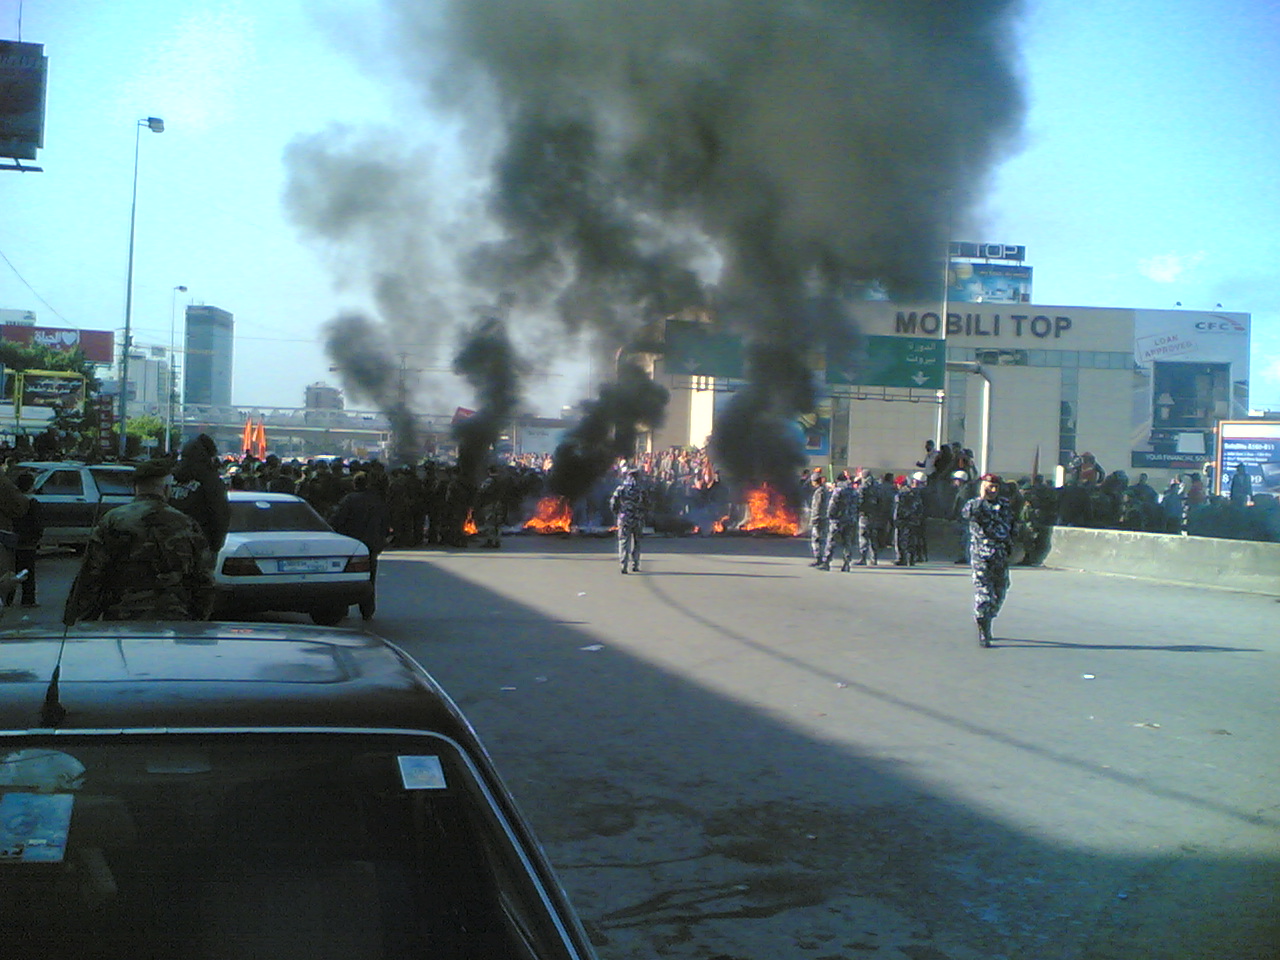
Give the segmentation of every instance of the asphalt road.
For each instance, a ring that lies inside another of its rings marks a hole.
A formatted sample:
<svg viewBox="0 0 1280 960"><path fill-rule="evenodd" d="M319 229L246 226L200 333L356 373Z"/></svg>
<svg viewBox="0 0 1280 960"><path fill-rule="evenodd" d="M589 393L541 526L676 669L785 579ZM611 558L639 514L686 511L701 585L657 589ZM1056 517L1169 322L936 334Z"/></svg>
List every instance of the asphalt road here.
<svg viewBox="0 0 1280 960"><path fill-rule="evenodd" d="M639 958L965 960L1229 960L1280 956L1280 704L1280 606L1275 598L1019 567L991 651L975 644L968 573L945 558L910 570L886 564L845 574L814 571L801 540L767 538L647 539L643 573L620 577L609 539L518 536L501 549L384 553L374 630L406 647L441 681L470 716L540 836L606 960ZM39 619L56 619L74 561L46 562Z"/></svg>

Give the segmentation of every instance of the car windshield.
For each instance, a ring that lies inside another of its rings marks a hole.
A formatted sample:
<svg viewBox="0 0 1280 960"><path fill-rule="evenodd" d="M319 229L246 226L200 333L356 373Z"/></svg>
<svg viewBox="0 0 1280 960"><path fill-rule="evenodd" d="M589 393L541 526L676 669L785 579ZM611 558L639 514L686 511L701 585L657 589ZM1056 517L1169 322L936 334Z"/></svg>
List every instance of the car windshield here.
<svg viewBox="0 0 1280 960"><path fill-rule="evenodd" d="M292 958L318 960L570 957L540 881L533 880L510 826L455 743L434 735L330 732L73 734L9 737L0 743L0 904L6 960L157 958Z"/></svg>
<svg viewBox="0 0 1280 960"><path fill-rule="evenodd" d="M288 531L328 531L332 529L314 509L304 501L298 500L281 501L263 498L255 500L239 500L230 502L230 533Z"/></svg>

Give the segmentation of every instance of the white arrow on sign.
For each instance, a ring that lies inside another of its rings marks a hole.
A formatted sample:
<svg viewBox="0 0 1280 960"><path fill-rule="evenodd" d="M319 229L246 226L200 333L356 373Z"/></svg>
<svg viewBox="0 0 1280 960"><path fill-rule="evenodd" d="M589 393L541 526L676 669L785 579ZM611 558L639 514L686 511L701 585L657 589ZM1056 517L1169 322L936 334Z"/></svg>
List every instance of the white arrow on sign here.
<svg viewBox="0 0 1280 960"><path fill-rule="evenodd" d="M919 387L930 378L921 371L919 371L911 378Z"/></svg>

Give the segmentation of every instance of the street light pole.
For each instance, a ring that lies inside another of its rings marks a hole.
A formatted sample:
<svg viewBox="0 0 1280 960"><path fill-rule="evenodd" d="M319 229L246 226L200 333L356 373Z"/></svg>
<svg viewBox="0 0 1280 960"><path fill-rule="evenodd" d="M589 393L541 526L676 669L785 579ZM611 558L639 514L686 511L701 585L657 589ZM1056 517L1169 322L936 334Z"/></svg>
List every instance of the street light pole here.
<svg viewBox="0 0 1280 960"><path fill-rule="evenodd" d="M126 436L129 354L131 346L131 315L137 192L141 127L145 125L154 133L164 132L164 122L161 118L149 117L137 121L135 136L135 155L130 222L126 290L125 321L119 383L118 445L119 455L123 459L126 453Z"/></svg>
<svg viewBox="0 0 1280 960"><path fill-rule="evenodd" d="M171 317L170 348L168 358L169 369L165 442L165 453L172 455L174 402L176 393L175 352L175 337L176 293L187 291L187 287L183 285L174 286L171 296Z"/></svg>

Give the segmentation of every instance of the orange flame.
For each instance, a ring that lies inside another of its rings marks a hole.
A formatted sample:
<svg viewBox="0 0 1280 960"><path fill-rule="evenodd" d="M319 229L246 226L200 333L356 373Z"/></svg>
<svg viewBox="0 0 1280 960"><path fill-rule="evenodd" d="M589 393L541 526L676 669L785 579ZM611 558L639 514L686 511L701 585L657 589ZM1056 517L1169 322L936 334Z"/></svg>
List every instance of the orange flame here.
<svg viewBox="0 0 1280 960"><path fill-rule="evenodd" d="M572 509L568 499L560 496L548 496L540 499L533 515L524 525L524 529L539 533L570 533L572 528Z"/></svg>
<svg viewBox="0 0 1280 960"><path fill-rule="evenodd" d="M748 492L746 500L747 518L739 527L741 531L771 533L792 536L797 535L800 527L798 518L789 506L782 495L767 484Z"/></svg>
<svg viewBox="0 0 1280 960"><path fill-rule="evenodd" d="M474 535L479 533L478 528L474 520L473 512L469 510L467 518L465 522L463 531L465 535Z"/></svg>

